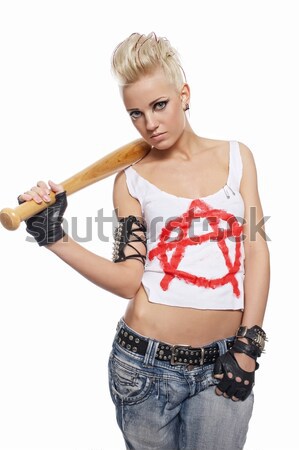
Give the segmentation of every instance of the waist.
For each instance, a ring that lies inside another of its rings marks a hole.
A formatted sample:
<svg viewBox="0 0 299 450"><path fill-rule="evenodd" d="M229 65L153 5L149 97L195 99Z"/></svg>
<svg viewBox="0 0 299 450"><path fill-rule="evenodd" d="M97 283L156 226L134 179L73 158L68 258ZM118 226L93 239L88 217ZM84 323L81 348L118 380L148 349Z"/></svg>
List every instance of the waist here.
<svg viewBox="0 0 299 450"><path fill-rule="evenodd" d="M145 336L150 336L156 340L169 342L173 344L184 343L194 346L201 346L216 340L224 338L228 336L234 335L240 324L242 319L242 311L224 310L204 310L189 308L183 308L163 305L148 301L147 295L142 285L134 298L129 302L124 316L124 320L128 326Z"/></svg>
<svg viewBox="0 0 299 450"><path fill-rule="evenodd" d="M200 347L195 347L185 344L179 344L173 345L167 342L159 341L140 334L127 325L125 321L121 319L118 324L114 342L121 350L133 355L142 359L154 359L158 362L162 362L168 365L174 366L178 365L187 366L202 366L214 364L219 355L231 347L234 341L234 335L225 339L215 341L207 345Z"/></svg>

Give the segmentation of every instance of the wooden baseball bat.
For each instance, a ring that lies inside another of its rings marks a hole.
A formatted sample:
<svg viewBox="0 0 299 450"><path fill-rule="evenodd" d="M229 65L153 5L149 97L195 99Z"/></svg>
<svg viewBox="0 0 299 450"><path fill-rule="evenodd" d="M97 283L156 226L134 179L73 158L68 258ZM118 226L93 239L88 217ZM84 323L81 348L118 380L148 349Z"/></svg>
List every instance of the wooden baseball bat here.
<svg viewBox="0 0 299 450"><path fill-rule="evenodd" d="M149 151L151 147L142 139L138 139L127 144L108 154L94 163L61 183L66 191L67 195L74 193L127 167L138 160L143 158ZM9 208L5 208L0 211L0 220L3 226L9 230L16 230L22 221L27 219L55 203L55 193L51 191L50 195L51 201L38 204L33 200L25 202L13 209Z"/></svg>

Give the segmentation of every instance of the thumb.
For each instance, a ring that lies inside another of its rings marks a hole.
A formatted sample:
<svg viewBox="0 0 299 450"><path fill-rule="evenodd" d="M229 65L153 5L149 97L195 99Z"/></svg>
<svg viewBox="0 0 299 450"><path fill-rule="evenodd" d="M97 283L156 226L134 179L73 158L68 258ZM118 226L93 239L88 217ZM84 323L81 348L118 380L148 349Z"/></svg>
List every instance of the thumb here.
<svg viewBox="0 0 299 450"><path fill-rule="evenodd" d="M213 376L216 378L221 379L223 378L223 367L222 362L220 358L218 358L215 363L214 368Z"/></svg>
<svg viewBox="0 0 299 450"><path fill-rule="evenodd" d="M51 180L48 181L49 185L50 186L52 191L57 194L58 193L60 193L64 191L64 189L62 185L61 184L57 184L55 183Z"/></svg>

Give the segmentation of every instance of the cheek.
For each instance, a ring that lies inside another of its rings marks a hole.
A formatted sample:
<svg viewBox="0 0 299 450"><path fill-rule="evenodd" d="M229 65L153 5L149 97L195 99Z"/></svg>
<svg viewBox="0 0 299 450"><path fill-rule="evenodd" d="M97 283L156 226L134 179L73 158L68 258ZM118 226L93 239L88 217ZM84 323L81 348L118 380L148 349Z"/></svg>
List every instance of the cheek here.
<svg viewBox="0 0 299 450"><path fill-rule="evenodd" d="M135 128L143 137L146 136L147 132L146 127L145 129L144 123L142 123L141 121L137 121L132 123Z"/></svg>
<svg viewBox="0 0 299 450"><path fill-rule="evenodd" d="M176 130L178 133L185 125L185 117L184 112L180 109L176 109L171 115L170 120L170 124L172 129Z"/></svg>

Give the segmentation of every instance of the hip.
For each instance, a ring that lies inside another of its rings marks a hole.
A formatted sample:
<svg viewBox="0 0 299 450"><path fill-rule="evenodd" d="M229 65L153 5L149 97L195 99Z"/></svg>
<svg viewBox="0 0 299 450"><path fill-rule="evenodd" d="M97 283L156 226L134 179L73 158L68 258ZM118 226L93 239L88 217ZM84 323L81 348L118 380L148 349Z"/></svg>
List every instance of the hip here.
<svg viewBox="0 0 299 450"><path fill-rule="evenodd" d="M185 378L189 374L193 377L197 375L198 379L205 378L207 374L212 375L213 366L217 358L225 353L234 343L235 337L232 336L212 342L208 345L197 348L181 344L174 345L145 336L128 326L128 325L122 317L118 323L112 345L112 349L110 357L117 365L130 367L129 373L132 377L135 369L146 376L157 378L166 376L176 378Z"/></svg>

